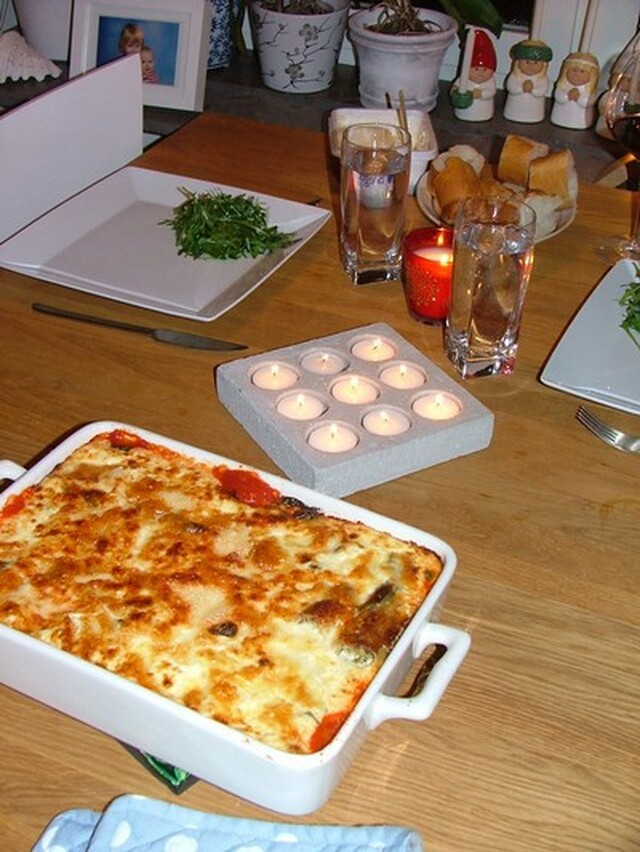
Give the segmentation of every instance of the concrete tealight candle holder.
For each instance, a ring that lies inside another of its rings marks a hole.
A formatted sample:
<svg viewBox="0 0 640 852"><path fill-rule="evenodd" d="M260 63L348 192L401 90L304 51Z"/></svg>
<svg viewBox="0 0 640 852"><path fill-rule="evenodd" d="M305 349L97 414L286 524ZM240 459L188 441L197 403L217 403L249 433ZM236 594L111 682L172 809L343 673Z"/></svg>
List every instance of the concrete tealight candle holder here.
<svg viewBox="0 0 640 852"><path fill-rule="evenodd" d="M334 496L342 496L484 448L491 442L494 419L493 414L386 324L379 323L219 365L216 372L217 391L221 401L282 470L295 482Z"/></svg>

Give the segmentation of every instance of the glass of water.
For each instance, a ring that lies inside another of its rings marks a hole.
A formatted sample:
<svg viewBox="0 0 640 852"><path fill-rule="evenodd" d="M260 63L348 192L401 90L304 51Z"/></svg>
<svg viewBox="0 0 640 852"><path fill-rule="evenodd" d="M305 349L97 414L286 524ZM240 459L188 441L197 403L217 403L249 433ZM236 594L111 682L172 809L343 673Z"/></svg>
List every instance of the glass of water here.
<svg viewBox="0 0 640 852"><path fill-rule="evenodd" d="M411 153L411 138L408 132L398 126L382 124L359 124L346 128L343 134L341 152L341 250L343 264L353 283L363 284L387 280L401 280L402 250L405 222L405 212L409 181Z"/></svg>
<svg viewBox="0 0 640 852"><path fill-rule="evenodd" d="M516 198L503 200L479 197L467 199L458 210L454 230L453 267L451 297L445 328L445 352L463 377L511 374L515 368L519 333L524 301L533 263L534 250L535 212L531 207Z"/></svg>

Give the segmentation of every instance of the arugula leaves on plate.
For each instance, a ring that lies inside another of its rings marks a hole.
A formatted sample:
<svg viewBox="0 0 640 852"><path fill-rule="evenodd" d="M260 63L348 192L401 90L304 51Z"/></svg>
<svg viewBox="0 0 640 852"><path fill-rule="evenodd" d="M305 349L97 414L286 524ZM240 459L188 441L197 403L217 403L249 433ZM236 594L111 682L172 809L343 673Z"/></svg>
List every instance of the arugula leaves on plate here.
<svg viewBox="0 0 640 852"><path fill-rule="evenodd" d="M180 186L179 191L185 196L185 201L173 210L173 217L162 221L161 225L169 225L175 232L178 254L197 259L203 257L234 260L245 257L255 258L261 255L289 245L294 241L294 236L280 231L278 226L268 226L266 209L256 198L241 194L235 196L218 190L196 193Z"/></svg>
<svg viewBox="0 0 640 852"><path fill-rule="evenodd" d="M640 348L640 264L634 264L636 274L636 278L625 286L624 292L619 300L619 304L623 307L625 314L621 326L630 336L636 345ZM639 335L638 339L635 335Z"/></svg>

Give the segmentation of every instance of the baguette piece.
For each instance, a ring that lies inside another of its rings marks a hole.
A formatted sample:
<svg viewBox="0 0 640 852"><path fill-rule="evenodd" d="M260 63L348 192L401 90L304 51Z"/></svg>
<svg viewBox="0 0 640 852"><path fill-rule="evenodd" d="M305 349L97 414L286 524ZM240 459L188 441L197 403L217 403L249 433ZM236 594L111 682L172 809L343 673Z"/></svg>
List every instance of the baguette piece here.
<svg viewBox="0 0 640 852"><path fill-rule="evenodd" d="M497 167L497 176L500 181L513 184L525 188L528 184L528 179L531 163L537 159L549 154L549 146L526 137L510 134L506 138L501 151Z"/></svg>
<svg viewBox="0 0 640 852"><path fill-rule="evenodd" d="M450 224L454 222L458 207L463 200L475 194L478 186L478 176L470 163L458 157L449 157L441 171L436 171L432 177L432 188L434 196L436 210L445 223Z"/></svg>
<svg viewBox="0 0 640 852"><path fill-rule="evenodd" d="M569 209L576 203L578 192L578 178L574 159L570 150L566 149L561 151L551 153L532 161L530 166L528 188L533 191L539 192L547 195L558 196L561 200L560 209Z"/></svg>
<svg viewBox="0 0 640 852"><path fill-rule="evenodd" d="M439 154L432 162L430 167L436 172L440 172L445 168L447 161L451 158L458 158L467 162L471 165L477 175L480 175L485 165L485 157L478 151L470 145L462 144L458 144Z"/></svg>
<svg viewBox="0 0 640 852"><path fill-rule="evenodd" d="M557 196L548 195L535 191L529 191L524 194L523 199L526 204L533 208L536 214L536 228L535 232L536 240L540 240L553 232L557 226L558 222L558 209L563 201Z"/></svg>

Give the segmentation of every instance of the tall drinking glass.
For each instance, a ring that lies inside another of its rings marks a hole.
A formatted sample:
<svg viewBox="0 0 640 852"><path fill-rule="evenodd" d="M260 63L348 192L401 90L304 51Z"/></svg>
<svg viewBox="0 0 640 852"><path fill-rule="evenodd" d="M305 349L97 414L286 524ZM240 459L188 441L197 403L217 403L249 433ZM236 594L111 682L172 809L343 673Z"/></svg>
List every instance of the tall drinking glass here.
<svg viewBox="0 0 640 852"><path fill-rule="evenodd" d="M341 152L341 250L343 264L353 282L359 284L401 279L402 250L405 222L405 212L409 181L411 152L411 138L408 132L397 126L381 124L359 124L347 128L343 134Z"/></svg>
<svg viewBox="0 0 640 852"><path fill-rule="evenodd" d="M469 198L460 206L454 227L453 268L450 305L445 326L445 348L447 355L463 377L509 374L514 371L523 305L533 264L535 225L535 211L521 201L484 198Z"/></svg>
<svg viewBox="0 0 640 852"><path fill-rule="evenodd" d="M633 155L634 159L632 165L636 174L635 188L637 191L637 179L640 168L638 161L640 157L640 53L636 53L616 75L606 95L604 116L614 138L618 141L625 151ZM612 259L628 258L634 260L640 260L640 198L636 192L633 199L632 227L630 236L616 239L613 244L603 246L612 250Z"/></svg>

